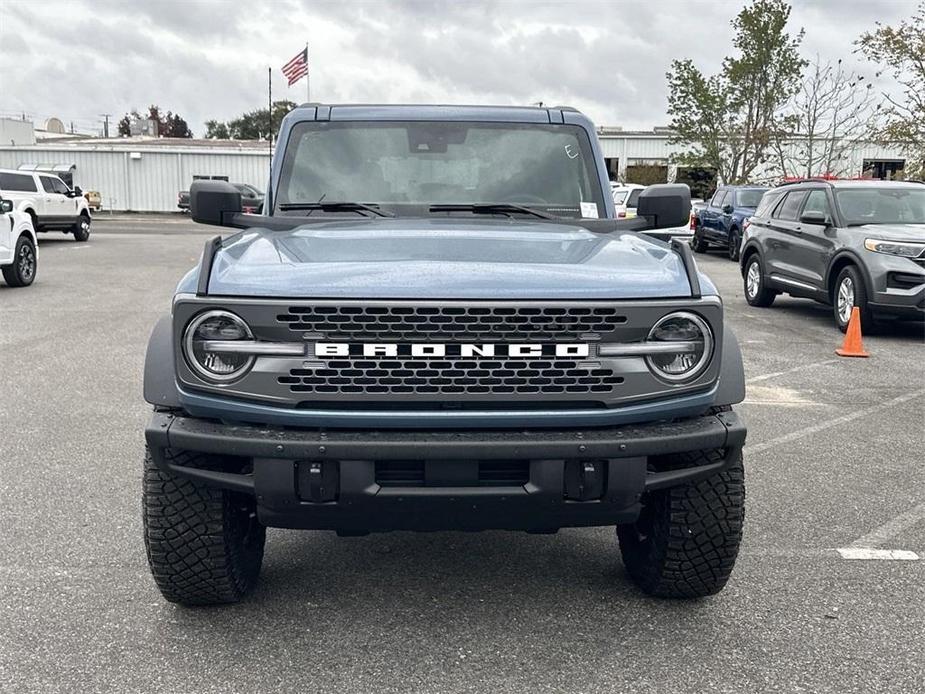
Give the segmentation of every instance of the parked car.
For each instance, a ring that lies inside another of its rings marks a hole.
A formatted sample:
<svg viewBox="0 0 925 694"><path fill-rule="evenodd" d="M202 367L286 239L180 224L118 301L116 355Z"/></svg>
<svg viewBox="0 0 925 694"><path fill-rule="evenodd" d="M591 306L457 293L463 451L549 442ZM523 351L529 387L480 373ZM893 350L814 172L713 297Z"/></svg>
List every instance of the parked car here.
<svg viewBox="0 0 925 694"><path fill-rule="evenodd" d="M694 251L700 253L706 252L712 245L725 248L730 259L738 261L743 230L747 220L755 211L767 187L759 186L720 186L708 203L697 212L694 221L694 231L691 244Z"/></svg>
<svg viewBox="0 0 925 694"><path fill-rule="evenodd" d="M79 186L71 189L56 175L45 173L0 169L0 196L13 201L15 209L30 215L33 228L36 232L59 231L73 234L76 240L83 242L89 239L91 228L91 217L88 204Z"/></svg>
<svg viewBox="0 0 925 694"><path fill-rule="evenodd" d="M647 187L639 184L622 184L624 185L611 186L611 192L616 210L617 218L630 218L635 217L638 200L641 193Z"/></svg>
<svg viewBox="0 0 925 694"><path fill-rule="evenodd" d="M594 125L571 108L309 105L292 110L283 120L264 215L243 214L240 190L225 181L195 181L190 194L194 222L230 228L232 236L209 239L198 264L180 281L168 310L151 335L145 365L144 396L154 409L145 431L143 519L148 562L164 597L183 604L234 603L253 588L260 572L267 527L333 530L346 536L389 530L500 529L552 532L561 527L615 525L626 572L645 593L691 599L720 591L731 574L741 538L745 497L742 456L746 427L731 407L745 398L741 355L714 284L697 269L689 245L661 243L640 232L677 226L688 220L690 190L684 185L653 185L639 194L637 218L618 219Z"/></svg>
<svg viewBox="0 0 925 694"><path fill-rule="evenodd" d="M814 299L833 306L836 325L846 331L853 307L859 307L863 327L870 328L883 316L925 319L925 185L915 182L809 180L780 186L766 192L746 231L742 251L741 267L746 299L753 306L770 306L778 293Z"/></svg>
<svg viewBox="0 0 925 694"><path fill-rule="evenodd" d="M0 270L7 285L14 287L21 287L31 285L37 273L38 255L37 240L30 216L26 213L15 210L13 200L0 198Z"/></svg>
<svg viewBox="0 0 925 694"><path fill-rule="evenodd" d="M250 184L231 183L241 194L243 211L249 213L256 213L261 211L264 197L263 193ZM182 212L188 212L190 207L190 196L189 191L179 191L177 206Z"/></svg>
<svg viewBox="0 0 925 694"><path fill-rule="evenodd" d="M701 199L691 199L691 211L689 221L685 224L670 228L647 232L650 235L667 240L676 240L685 243L690 244L693 237L695 216L697 207L702 206L703 202Z"/></svg>

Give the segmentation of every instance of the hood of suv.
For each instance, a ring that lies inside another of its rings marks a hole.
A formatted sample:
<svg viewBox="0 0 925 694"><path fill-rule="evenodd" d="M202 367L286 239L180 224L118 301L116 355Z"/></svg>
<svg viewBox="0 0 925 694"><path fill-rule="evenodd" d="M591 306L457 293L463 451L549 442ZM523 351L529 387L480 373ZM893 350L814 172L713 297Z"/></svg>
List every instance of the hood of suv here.
<svg viewBox="0 0 925 694"><path fill-rule="evenodd" d="M338 298L604 299L690 297L690 287L680 257L663 243L632 233L596 234L574 225L513 220L440 218L436 219L368 219L317 223L286 231L251 229L227 238L215 258L209 285L209 294L263 297ZM179 291L195 290L196 271L182 281ZM708 279L700 277L703 294L716 293Z"/></svg>
<svg viewBox="0 0 925 694"><path fill-rule="evenodd" d="M851 231L863 231L866 237L875 238L886 240L905 241L925 242L925 224L872 224L866 225L850 227Z"/></svg>

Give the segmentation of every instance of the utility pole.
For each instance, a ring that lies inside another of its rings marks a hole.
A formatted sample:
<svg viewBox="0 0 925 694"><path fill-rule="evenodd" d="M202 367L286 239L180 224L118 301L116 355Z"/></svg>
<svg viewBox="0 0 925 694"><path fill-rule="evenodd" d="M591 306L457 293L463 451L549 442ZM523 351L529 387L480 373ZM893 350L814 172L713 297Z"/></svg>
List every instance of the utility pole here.
<svg viewBox="0 0 925 694"><path fill-rule="evenodd" d="M99 114L104 120L104 128L103 132L104 138L109 139L109 119L112 114Z"/></svg>

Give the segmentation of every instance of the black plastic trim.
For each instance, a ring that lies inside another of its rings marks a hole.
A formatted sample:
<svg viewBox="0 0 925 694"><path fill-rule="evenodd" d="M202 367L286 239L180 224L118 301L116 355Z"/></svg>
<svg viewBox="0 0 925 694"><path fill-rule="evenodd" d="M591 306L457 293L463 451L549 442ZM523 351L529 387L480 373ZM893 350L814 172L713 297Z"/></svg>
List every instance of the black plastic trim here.
<svg viewBox="0 0 925 694"><path fill-rule="evenodd" d="M203 297L208 295L208 287L215 256L218 250L222 245L222 237L218 235L209 240L205 243L201 259L197 287L197 296Z"/></svg>

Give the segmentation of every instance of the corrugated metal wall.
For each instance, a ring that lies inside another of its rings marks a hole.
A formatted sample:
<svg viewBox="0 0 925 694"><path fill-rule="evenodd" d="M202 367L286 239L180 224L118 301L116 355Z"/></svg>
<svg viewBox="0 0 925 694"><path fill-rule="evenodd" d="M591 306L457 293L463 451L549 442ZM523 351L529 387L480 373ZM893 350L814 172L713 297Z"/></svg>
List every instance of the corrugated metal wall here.
<svg viewBox="0 0 925 694"><path fill-rule="evenodd" d="M86 190L96 190L102 194L104 209L143 211L176 211L177 191L188 189L194 175L225 175L233 182L251 184L261 190L265 189L268 176L269 156L267 152L253 151L224 151L164 150L156 148L121 148L93 149L69 146L53 146L44 145L33 147L0 147L0 168L16 169L20 164L29 163L39 164L76 163L75 184Z"/></svg>

